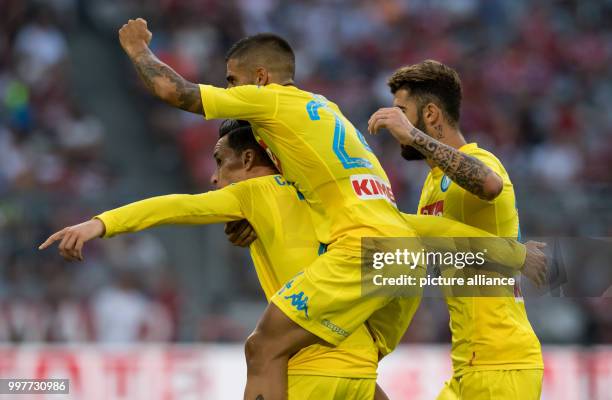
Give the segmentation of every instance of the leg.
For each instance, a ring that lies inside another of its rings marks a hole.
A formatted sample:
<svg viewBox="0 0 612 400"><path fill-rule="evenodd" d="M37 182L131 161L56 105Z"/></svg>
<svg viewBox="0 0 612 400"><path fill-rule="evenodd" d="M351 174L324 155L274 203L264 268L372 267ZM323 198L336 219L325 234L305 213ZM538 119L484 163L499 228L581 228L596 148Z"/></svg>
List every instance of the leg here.
<svg viewBox="0 0 612 400"><path fill-rule="evenodd" d="M388 396L386 394L381 387L377 384L376 385L374 400L389 400Z"/></svg>
<svg viewBox="0 0 612 400"><path fill-rule="evenodd" d="M287 396L287 364L289 358L303 348L316 343L324 343L321 339L301 327L290 319L274 304L270 303L266 309L255 330L246 341L245 350L247 365L247 382L244 400L285 400Z"/></svg>

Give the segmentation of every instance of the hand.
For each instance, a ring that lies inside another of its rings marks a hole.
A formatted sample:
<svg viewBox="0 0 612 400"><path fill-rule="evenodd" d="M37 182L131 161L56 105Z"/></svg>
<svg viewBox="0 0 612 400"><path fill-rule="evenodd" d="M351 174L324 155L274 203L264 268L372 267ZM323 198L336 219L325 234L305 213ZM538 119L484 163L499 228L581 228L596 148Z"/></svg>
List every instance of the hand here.
<svg viewBox="0 0 612 400"><path fill-rule="evenodd" d="M377 134L380 129L385 128L390 131L399 143L403 145L411 145L414 141L414 135L413 131L416 129L411 123L401 109L394 107L382 108L375 112L370 118L368 122L368 131L372 134Z"/></svg>
<svg viewBox="0 0 612 400"><path fill-rule="evenodd" d="M55 242L62 239L58 247L61 256L68 261L83 261L82 250L84 243L92 239L102 236L105 232L105 227L102 221L98 219L93 219L83 223L64 228L50 236L45 242L40 245L38 249L42 250L48 247Z"/></svg>
<svg viewBox="0 0 612 400"><path fill-rule="evenodd" d="M258 238L253 228L247 220L241 220L239 221L234 221L226 223L225 228L225 232L227 236L229 241L233 244L237 246L243 247L247 247Z"/></svg>
<svg viewBox="0 0 612 400"><path fill-rule="evenodd" d="M527 250L524 264L522 268L522 273L535 283L538 288L542 287L546 283L547 271L547 256L540 250L546 246L546 243L531 241L524 244Z"/></svg>
<svg viewBox="0 0 612 400"><path fill-rule="evenodd" d="M127 23L122 26L119 31L119 38L121 45L128 56L132 57L147 48L152 38L152 33L147 28L147 21L141 18L134 20L130 19Z"/></svg>

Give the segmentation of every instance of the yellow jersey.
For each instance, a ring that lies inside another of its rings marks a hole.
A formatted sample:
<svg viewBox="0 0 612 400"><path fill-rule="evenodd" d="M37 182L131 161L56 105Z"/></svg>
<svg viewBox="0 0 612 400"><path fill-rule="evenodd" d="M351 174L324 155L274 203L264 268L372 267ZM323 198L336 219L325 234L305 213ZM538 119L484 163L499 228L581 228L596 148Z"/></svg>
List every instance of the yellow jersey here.
<svg viewBox="0 0 612 400"><path fill-rule="evenodd" d="M231 118L250 121L257 140L265 148L283 176L303 194L310 207L318 241L325 243L332 243L342 236L415 236L398 212L392 190L385 172L362 135L343 115L337 105L323 97L294 87L272 84L264 86L246 85L223 89L207 85L200 85L204 114L207 119Z"/></svg>
<svg viewBox="0 0 612 400"><path fill-rule="evenodd" d="M450 328L452 335L452 350L451 355L455 376L459 376L467 371L511 369L536 369L543 368L543 364L540 344L528 320L523 300L517 285L514 298L504 297L450 297L446 299L450 316ZM425 181L418 207L418 214L441 216L479 228L494 235L507 238L516 238L520 237L518 212L515 205L515 196L513 186L505 169L499 160L491 153L478 147L475 143L463 145L459 150L480 160L499 175L503 182L503 190L497 198L491 201L485 201L473 195L453 182L437 166L431 170Z"/></svg>
<svg viewBox="0 0 612 400"><path fill-rule="evenodd" d="M253 227L258 237L250 246L250 252L259 281L268 300L288 281L316 259L321 246L316 238L308 207L300 193L280 175L270 175L240 182L218 190L196 195L172 195L156 197L137 202L103 213L96 217L102 220L106 228L105 238L121 233L138 231L161 224L208 224L247 219ZM357 378L375 378L378 361L378 351L367 328L363 325L336 348L318 345L308 346L290 359L288 369L289 375L316 375Z"/></svg>

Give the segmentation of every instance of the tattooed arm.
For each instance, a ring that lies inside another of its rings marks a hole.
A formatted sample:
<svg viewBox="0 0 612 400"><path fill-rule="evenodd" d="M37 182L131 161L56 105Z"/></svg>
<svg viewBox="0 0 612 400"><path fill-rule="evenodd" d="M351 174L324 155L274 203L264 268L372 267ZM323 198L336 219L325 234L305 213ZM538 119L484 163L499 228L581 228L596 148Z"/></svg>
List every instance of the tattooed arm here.
<svg viewBox="0 0 612 400"><path fill-rule="evenodd" d="M464 189L484 200L493 200L500 194L503 188L503 183L499 175L481 161L454 148L442 143L413 127L410 133L413 138L411 146L415 148L442 170L450 179Z"/></svg>
<svg viewBox="0 0 612 400"><path fill-rule="evenodd" d="M186 80L178 74L170 67L158 59L148 47L152 34L147 28L146 20L139 18L135 20L129 20L119 31L119 37L121 45L133 63L139 75L147 87L154 95L173 106L194 113L204 113L198 85Z"/></svg>
<svg viewBox="0 0 612 400"><path fill-rule="evenodd" d="M414 147L443 171L450 179L461 187L480 198L489 201L493 200L502 192L503 184L501 177L489 167L476 158L466 154L431 137L413 126L401 110L397 108L388 108L377 111L371 118L369 124L369 132L375 132L382 127L389 130L402 146L408 145Z"/></svg>

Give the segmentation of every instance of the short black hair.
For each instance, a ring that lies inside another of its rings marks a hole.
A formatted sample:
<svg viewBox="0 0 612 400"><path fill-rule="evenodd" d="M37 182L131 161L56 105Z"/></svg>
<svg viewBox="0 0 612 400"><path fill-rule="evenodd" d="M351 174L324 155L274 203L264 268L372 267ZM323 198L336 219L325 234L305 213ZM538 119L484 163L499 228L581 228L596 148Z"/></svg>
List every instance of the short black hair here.
<svg viewBox="0 0 612 400"><path fill-rule="evenodd" d="M435 60L426 60L420 63L400 68L396 70L388 81L388 85L394 95L399 89L405 89L409 91L410 96L414 96L417 100L419 111L428 103L432 102L440 107L451 124L455 125L459 122L462 97L462 90L460 78L455 70Z"/></svg>
<svg viewBox="0 0 612 400"><path fill-rule="evenodd" d="M266 152L256 140L251 126L248 121L240 120L233 120L229 119L224 121L219 128L219 137L221 138L227 136L227 141L228 145L236 154L240 154L249 148L255 152L257 161L265 166L276 168L275 166Z"/></svg>
<svg viewBox="0 0 612 400"><path fill-rule="evenodd" d="M232 59L248 59L249 64L253 66L263 66L272 71L276 72L289 79L293 79L295 74L295 55L293 49L285 39L278 35L271 33L261 33L246 37L233 44L225 56L226 62Z"/></svg>

